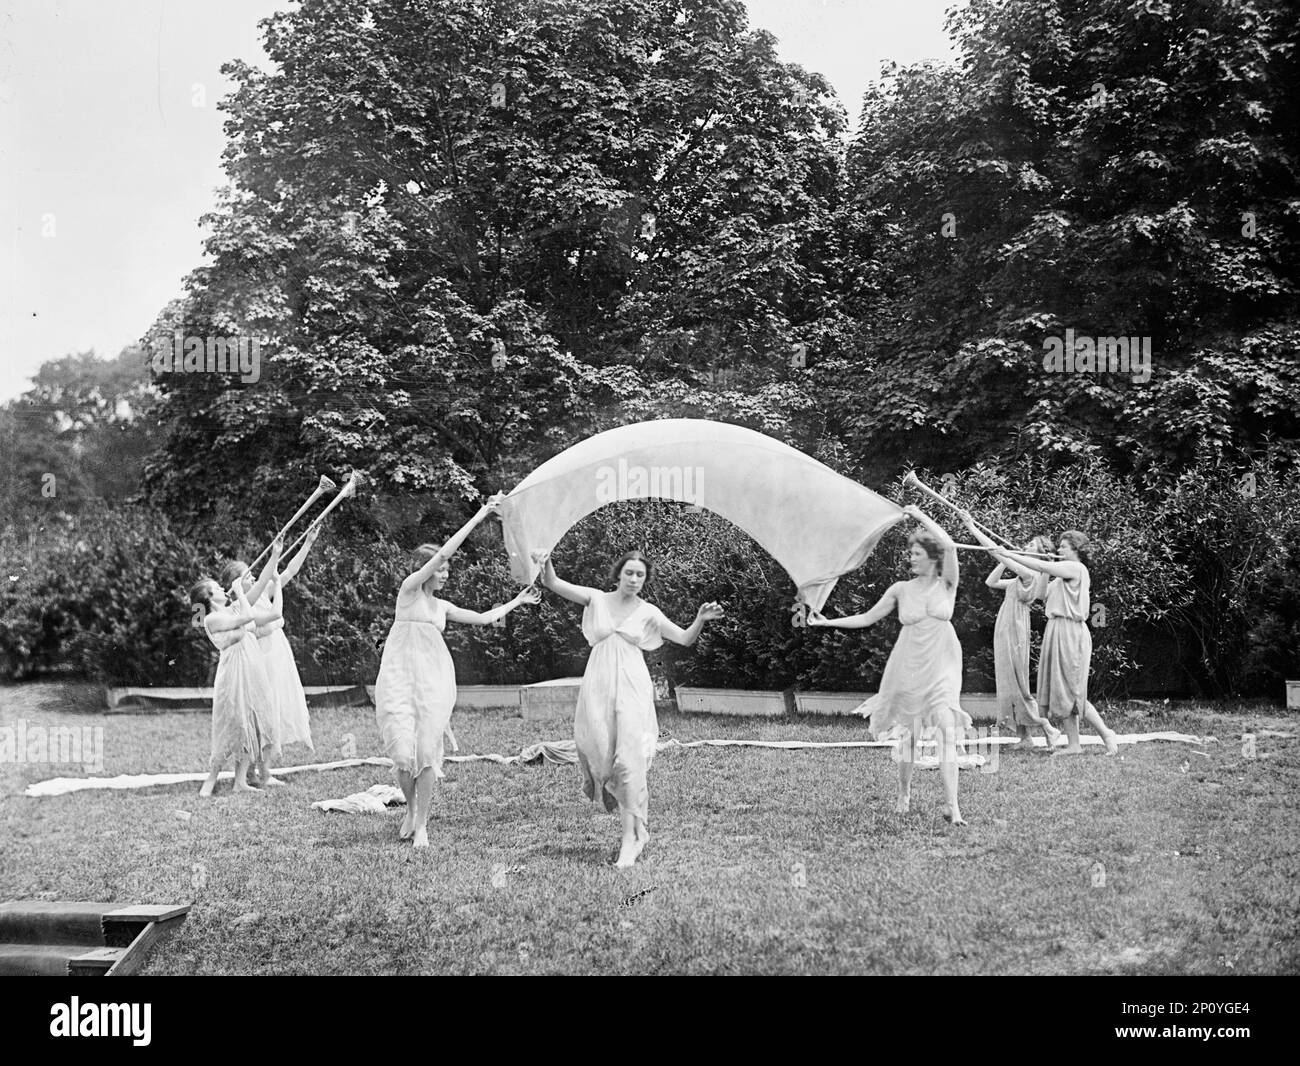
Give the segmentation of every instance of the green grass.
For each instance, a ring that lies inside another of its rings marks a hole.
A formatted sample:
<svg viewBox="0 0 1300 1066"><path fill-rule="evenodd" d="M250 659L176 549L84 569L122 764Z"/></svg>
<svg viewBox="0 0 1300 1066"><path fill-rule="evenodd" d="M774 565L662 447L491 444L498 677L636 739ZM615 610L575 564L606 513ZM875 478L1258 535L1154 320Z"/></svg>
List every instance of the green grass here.
<svg viewBox="0 0 1300 1066"><path fill-rule="evenodd" d="M651 843L634 871L614 870L618 820L582 799L577 767L450 764L435 801L427 853L395 840L400 816L323 815L308 804L392 780L389 772L371 767L298 775L273 794L235 798L224 781L215 800L200 800L196 784L29 800L19 794L29 781L81 774L80 768L0 764L0 897L195 904L185 926L151 955L145 973L637 973L1276 974L1297 972L1300 913L1300 740L1260 739L1258 760L1243 759L1238 735L1246 728L1300 729L1294 717L1269 708L1184 703L1154 715L1132 703L1101 708L1120 733L1164 729L1218 736L1203 758L1181 743L1122 746L1120 759L1105 759L1096 748L1073 760L1003 751L999 773L961 772L961 805L970 827L953 829L939 817L940 787L935 771L917 771L912 814L892 814L896 770L886 750L799 752L707 748L661 752L651 773ZM198 770L206 759L209 721L203 714L101 715L76 711L58 685L0 686L0 724L104 726L106 774ZM660 717L678 738L865 739L863 723L836 719L740 720L689 715ZM535 740L571 737L569 721L532 722L471 710L453 720L463 751L513 753ZM348 732L362 755L381 750L372 711L365 709L313 713L318 759L338 758ZM521 868L493 888L496 865ZM1091 886L1096 862L1106 867L1105 888ZM806 868L806 887L794 886L793 864Z"/></svg>

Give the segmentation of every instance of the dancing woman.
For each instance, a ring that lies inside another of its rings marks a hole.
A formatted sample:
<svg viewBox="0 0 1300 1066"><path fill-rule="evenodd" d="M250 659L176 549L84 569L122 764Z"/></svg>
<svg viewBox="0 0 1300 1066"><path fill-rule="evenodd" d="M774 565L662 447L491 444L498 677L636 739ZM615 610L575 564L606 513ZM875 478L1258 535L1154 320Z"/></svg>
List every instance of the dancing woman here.
<svg viewBox="0 0 1300 1066"><path fill-rule="evenodd" d="M1042 729L1050 752L1060 734L1039 711L1037 702L1030 690L1029 673L1031 633L1029 615L1031 603L1046 596L1047 575L1024 567L1012 560L1001 558L986 580L988 587L1004 590L1004 598L995 623L993 639L996 691L999 720L1012 719L1021 740L1020 748L1033 749L1033 741L1029 732L1030 726ZM1039 536L1032 539L1025 547L1026 552L1051 553L1052 545L1048 538Z"/></svg>
<svg viewBox="0 0 1300 1066"><path fill-rule="evenodd" d="M716 601L702 604L689 628L683 630L639 595L652 576L652 566L638 550L625 553L611 568L612 593L569 583L558 578L548 552L535 552L532 559L542 565L541 583L562 597L583 605L582 632L592 649L583 677L574 724L574 737L583 777L583 791L589 800L601 799L607 811L620 813L622 835L616 867L631 867L648 842L648 772L656 750L658 731L653 684L642 653L660 647L665 639L686 647L696 643L705 622L723 617L723 609Z"/></svg>
<svg viewBox="0 0 1300 1066"><path fill-rule="evenodd" d="M878 692L855 711L871 718L871 731L878 736L898 727L903 731L894 750L899 769L897 812L906 813L910 808L910 789L917 742L926 728L939 731L941 774L945 799L944 817L956 825L965 825L958 804L957 748L962 731L972 725L972 718L960 707L963 650L951 623L959 577L956 547L946 531L913 505L903 511L921 525L909 537L909 563L913 578L892 584L868 612L833 620L811 611L808 625L848 629L867 628L897 610L902 627L885 666Z"/></svg>
<svg viewBox="0 0 1300 1066"><path fill-rule="evenodd" d="M190 590L191 602L204 608L203 628L220 653L214 685L211 752L208 776L200 790L200 797L212 796L221 768L229 759L235 759L234 792L255 792L246 779L251 764L259 757L273 730L274 698L260 648L253 630L254 614L241 582L235 583L233 603L220 584L207 577L196 582ZM266 566L250 590L255 601L275 578L283 543L282 537L276 537Z"/></svg>
<svg viewBox="0 0 1300 1066"><path fill-rule="evenodd" d="M291 646L284 632L283 589L298 574L320 531L320 525L315 525L309 531L302 546L279 575L267 587L261 598L251 601L256 634L274 698L272 744L261 751L256 762L256 781L263 787L283 784L269 770L269 761L272 756L278 757L283 747L293 743L301 743L313 751L308 707ZM245 562L236 560L226 565L222 572L222 580L229 588L237 582L246 590L252 585L252 576Z"/></svg>
<svg viewBox="0 0 1300 1066"><path fill-rule="evenodd" d="M1079 734L1079 719L1083 716L1102 738L1108 755L1118 751L1114 732L1107 727L1087 695L1092 639L1087 623L1090 607L1090 577L1087 564L1089 540L1085 533L1069 529L1057 536L1059 560L1044 560L998 548L975 524L969 512L961 511L960 516L973 536L997 558L1049 576L1044 605L1048 619L1040 652L1037 691L1040 703L1045 701L1049 718L1064 719L1069 743L1064 749L1055 749L1057 754L1078 754L1082 751Z"/></svg>
<svg viewBox="0 0 1300 1066"><path fill-rule="evenodd" d="M395 618L384 646L375 692L376 717L386 753L392 760L406 803L406 813L399 831L399 839L412 839L414 848L428 847L427 826L434 781L444 776L442 769L444 743L457 693L454 665L442 635L448 621L479 626L492 624L522 604L537 604L541 597L537 589L526 589L502 606L483 613L466 610L436 596L449 577L449 561L473 529L489 515L498 513L502 494L496 494L441 547L425 544L416 550L418 568L403 580L396 602Z"/></svg>

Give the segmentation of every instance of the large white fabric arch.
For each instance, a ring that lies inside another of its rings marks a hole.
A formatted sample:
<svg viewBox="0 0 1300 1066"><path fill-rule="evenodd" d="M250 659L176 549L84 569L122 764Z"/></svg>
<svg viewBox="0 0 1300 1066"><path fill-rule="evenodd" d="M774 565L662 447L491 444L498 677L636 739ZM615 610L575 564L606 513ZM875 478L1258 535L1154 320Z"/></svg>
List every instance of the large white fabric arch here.
<svg viewBox="0 0 1300 1066"><path fill-rule="evenodd" d="M899 506L781 442L746 428L707 420L670 419L624 425L583 440L542 464L509 494L501 507L506 547L514 579L529 585L538 574L531 552L552 549L574 524L608 502L651 497L691 503L721 515L752 537L787 571L798 589L798 598L814 609L821 609L838 578L862 565L883 533L904 517Z"/></svg>

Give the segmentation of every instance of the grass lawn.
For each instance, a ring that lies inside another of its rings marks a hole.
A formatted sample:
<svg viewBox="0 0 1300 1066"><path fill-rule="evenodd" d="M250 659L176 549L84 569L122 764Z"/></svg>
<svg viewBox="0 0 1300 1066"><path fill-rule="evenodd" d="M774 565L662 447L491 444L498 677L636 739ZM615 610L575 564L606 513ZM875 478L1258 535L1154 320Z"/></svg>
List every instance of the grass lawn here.
<svg viewBox="0 0 1300 1066"><path fill-rule="evenodd" d="M197 784L29 800L19 795L26 784L52 776L80 776L79 767L0 763L0 897L195 904L182 930L154 951L145 974L645 973L1278 974L1300 971L1300 740L1260 738L1255 759L1244 758L1239 735L1250 728L1300 731L1298 718L1274 708L1185 703L1166 708L1111 704L1101 712L1119 733L1168 729L1220 738L1199 748L1162 742L1121 747L1121 758L1107 759L1095 748L1074 759L1003 750L999 772L961 771L961 807L970 827L951 827L939 816L940 786L936 771L916 771L911 815L893 814L896 770L886 750L777 751L705 748L662 752L651 773L651 842L635 870L614 870L619 820L582 798L577 767L451 764L435 798L429 849L421 854L396 840L400 811L377 817L322 814L308 804L392 781L391 772L371 767L299 775L269 794L234 797L225 781L212 801L199 799ZM104 726L105 774L200 770L206 759L210 720L202 713L99 715L65 697L61 684L0 685L0 724ZM789 721L663 715L660 724L679 738L865 740L865 722L818 718ZM571 738L570 721L525 722L500 712L462 711L452 720L463 751L514 754L532 741ZM362 756L382 751L371 710L313 711L316 758L286 756L285 763L339 759L348 733ZM1096 863L1105 867L1105 886L1093 886ZM497 866L507 867L503 888L492 884Z"/></svg>

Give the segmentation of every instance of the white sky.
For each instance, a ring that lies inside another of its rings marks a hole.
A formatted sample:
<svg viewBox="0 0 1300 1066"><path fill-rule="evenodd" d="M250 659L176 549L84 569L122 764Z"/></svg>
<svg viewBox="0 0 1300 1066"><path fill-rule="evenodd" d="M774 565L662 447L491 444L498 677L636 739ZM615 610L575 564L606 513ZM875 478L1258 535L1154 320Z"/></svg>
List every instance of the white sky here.
<svg viewBox="0 0 1300 1066"><path fill-rule="evenodd" d="M140 337L166 302L181 294L181 279L202 260L200 216L214 206L214 190L222 183L223 115L214 105L231 88L217 68L232 57L264 63L256 22L292 0L0 0L0 403L21 394L42 362L89 348L108 358ZM855 121L862 92L887 58L903 63L951 56L942 28L945 9L961 0L747 0L751 25L769 30L780 40L780 57L826 75Z"/></svg>

